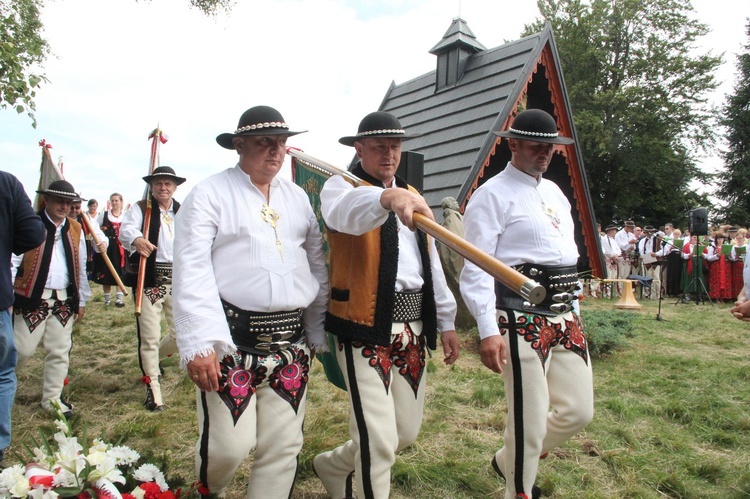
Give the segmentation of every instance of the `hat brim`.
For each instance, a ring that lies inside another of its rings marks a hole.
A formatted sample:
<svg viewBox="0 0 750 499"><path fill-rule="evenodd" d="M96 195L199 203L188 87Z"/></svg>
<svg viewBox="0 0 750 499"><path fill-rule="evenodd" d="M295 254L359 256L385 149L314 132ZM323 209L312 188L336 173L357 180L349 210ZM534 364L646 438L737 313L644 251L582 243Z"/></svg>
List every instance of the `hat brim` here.
<svg viewBox="0 0 750 499"><path fill-rule="evenodd" d="M355 142L370 138L396 138L407 139L419 137L423 134L401 134L395 133L393 134L374 134L370 135L350 136L341 137L338 142L347 146L354 146Z"/></svg>
<svg viewBox="0 0 750 499"><path fill-rule="evenodd" d="M36 193L60 198L67 200L76 201L85 201L88 199L83 198L79 195L75 194L67 193L60 191L38 190L37 189Z"/></svg>
<svg viewBox="0 0 750 499"><path fill-rule="evenodd" d="M159 174L146 176L142 177L146 183L150 183L153 179L157 178L162 177L170 179L174 181L176 185L180 185L186 181L186 178L181 177L174 175L161 173Z"/></svg>
<svg viewBox="0 0 750 499"><path fill-rule="evenodd" d="M292 131L281 128L261 128L263 129L252 130L236 134L234 133L222 133L216 137L216 141L222 148L233 150L235 149L232 143L233 138L245 136L274 136L279 135L292 136L307 132L307 130L303 131Z"/></svg>
<svg viewBox="0 0 750 499"><path fill-rule="evenodd" d="M519 140L533 141L543 143L547 143L565 145L569 145L575 142L573 138L559 136L555 137L533 136L519 134L508 130L504 131L498 132L493 132L496 136L507 138L511 138Z"/></svg>

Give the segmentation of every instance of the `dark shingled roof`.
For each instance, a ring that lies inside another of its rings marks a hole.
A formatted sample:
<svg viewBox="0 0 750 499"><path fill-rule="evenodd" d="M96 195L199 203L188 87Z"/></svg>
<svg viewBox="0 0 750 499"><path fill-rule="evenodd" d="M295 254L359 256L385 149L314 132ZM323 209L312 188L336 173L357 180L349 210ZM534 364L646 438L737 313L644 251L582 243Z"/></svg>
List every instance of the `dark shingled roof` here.
<svg viewBox="0 0 750 499"><path fill-rule="evenodd" d="M521 77L530 73L547 38L547 31L491 49L472 54L467 59L458 83L436 90L436 70L399 85L391 84L380 110L391 112L397 116L407 131L421 133L420 137L404 141L403 149L423 154L425 158L423 195L431 207L439 214L441 200L446 196L460 197L466 190L471 173L478 170L495 144L496 137L491 130L499 130L508 113L503 111L510 99L514 101L526 79ZM466 24L460 20L454 20L443 41L448 37L467 45L465 31L460 35L453 33ZM431 52L444 45L441 41ZM474 47L483 47L475 41Z"/></svg>

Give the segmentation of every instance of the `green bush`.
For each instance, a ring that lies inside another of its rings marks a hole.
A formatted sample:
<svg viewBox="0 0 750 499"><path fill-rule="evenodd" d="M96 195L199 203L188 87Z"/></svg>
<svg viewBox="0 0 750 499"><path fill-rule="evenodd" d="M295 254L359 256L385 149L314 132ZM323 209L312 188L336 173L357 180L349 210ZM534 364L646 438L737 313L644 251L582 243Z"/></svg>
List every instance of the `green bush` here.
<svg viewBox="0 0 750 499"><path fill-rule="evenodd" d="M634 318L631 312L616 310L584 310L581 315L589 347L590 355L595 356L603 356L611 353L615 350L622 348L627 344L626 339L634 336Z"/></svg>

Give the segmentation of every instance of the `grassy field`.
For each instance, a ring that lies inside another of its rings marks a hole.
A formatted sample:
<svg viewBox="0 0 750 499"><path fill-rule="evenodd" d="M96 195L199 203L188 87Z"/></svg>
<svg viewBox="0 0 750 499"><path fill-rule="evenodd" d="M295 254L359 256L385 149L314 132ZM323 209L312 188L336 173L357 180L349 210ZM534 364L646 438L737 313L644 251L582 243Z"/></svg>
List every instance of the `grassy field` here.
<svg viewBox="0 0 750 499"><path fill-rule="evenodd" d="M657 320L657 302L641 301L641 312L617 312L634 316L635 334L624 348L608 356L593 358L596 410L594 421L585 430L542 462L537 482L546 498L750 498L750 325L730 317L727 304L675 304L673 299L662 301L661 320ZM125 308L104 307L100 288L96 286L84 322L75 329L67 396L76 407L75 429L88 425L89 436L98 436L168 460L170 476L178 475L193 481L193 451L197 433L193 386L177 367L177 359L167 359L164 383L167 412L151 414L141 406L145 394L137 364L135 329L132 302ZM394 467L392 498L502 498L504 487L490 467L490 459L501 444L505 418L504 390L500 377L485 369L478 360L476 332L462 332L462 357L450 368L443 365L438 354L429 362L427 405L423 430L417 443L401 453ZM348 405L346 394L327 382L317 361L311 375L305 440L294 498L323 498L328 496L310 468L313 456L331 448L348 439ZM53 417L40 409L42 348L19 375L19 384L13 416L13 450L44 427L52 432ZM236 478L227 497L243 498L251 457ZM582 304L584 321L588 310L612 310L614 301L586 299ZM11 463L16 459L6 451L6 460Z"/></svg>

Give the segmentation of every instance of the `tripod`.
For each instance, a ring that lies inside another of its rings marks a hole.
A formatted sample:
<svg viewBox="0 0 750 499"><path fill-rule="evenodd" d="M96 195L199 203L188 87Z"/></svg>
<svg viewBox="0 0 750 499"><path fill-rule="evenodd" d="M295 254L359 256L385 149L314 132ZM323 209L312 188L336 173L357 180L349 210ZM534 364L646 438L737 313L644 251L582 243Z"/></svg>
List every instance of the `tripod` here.
<svg viewBox="0 0 750 499"><path fill-rule="evenodd" d="M713 305L714 305L709 296L708 290L706 289L703 276L703 264L698 253L699 244L693 244L693 253L691 256L693 263L693 274L689 282L683 291L683 293L675 304L690 302L690 290L695 289L696 295L695 304L704 303L706 298ZM705 299L704 296L701 291L705 293Z"/></svg>
<svg viewBox="0 0 750 499"><path fill-rule="evenodd" d="M660 321L668 321L662 317L661 312L661 308L663 297L663 293L665 282L664 274L666 267L666 260L660 267L659 273L660 273L659 299L658 304L658 310L656 315L655 320Z"/></svg>

